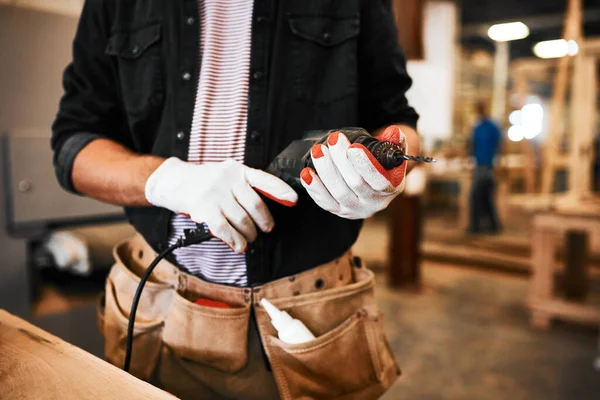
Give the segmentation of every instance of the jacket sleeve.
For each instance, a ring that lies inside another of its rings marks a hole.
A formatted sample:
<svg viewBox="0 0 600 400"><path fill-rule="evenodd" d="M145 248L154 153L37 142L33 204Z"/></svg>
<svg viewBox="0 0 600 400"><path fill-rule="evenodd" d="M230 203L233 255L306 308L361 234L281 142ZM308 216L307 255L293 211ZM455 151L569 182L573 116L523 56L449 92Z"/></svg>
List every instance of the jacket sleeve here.
<svg viewBox="0 0 600 400"><path fill-rule="evenodd" d="M54 153L53 163L58 181L65 190L76 193L71 178L73 163L78 153L93 140L104 137L120 142L124 141L126 132L123 128L124 118L118 94L118 77L114 62L104 53L110 32L110 20L111 6L108 0L86 0L81 15L73 44L73 58L63 74L64 93L60 101L58 113L52 127L51 145Z"/></svg>
<svg viewBox="0 0 600 400"><path fill-rule="evenodd" d="M390 0L365 0L362 5L361 18L361 32L359 40L359 63L361 126L370 131L389 124L400 123L415 128L419 117L415 109L410 106L406 94L413 83L406 69L406 57L397 40L397 32Z"/></svg>

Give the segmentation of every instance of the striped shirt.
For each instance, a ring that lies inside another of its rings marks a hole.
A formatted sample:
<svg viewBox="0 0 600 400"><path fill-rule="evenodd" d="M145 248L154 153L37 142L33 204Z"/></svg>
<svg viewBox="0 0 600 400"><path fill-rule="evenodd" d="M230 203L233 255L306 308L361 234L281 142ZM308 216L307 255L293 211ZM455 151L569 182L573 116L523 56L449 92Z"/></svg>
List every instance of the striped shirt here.
<svg viewBox="0 0 600 400"><path fill-rule="evenodd" d="M249 78L253 1L219 0L198 0L200 19L200 53L202 57L198 88L193 116L188 155L188 162L199 163L219 162L228 159L244 162L247 121L247 103ZM246 286L247 282L245 255L236 253L218 239L213 239L207 242L179 249L174 253L177 263L190 273L212 282ZM174 243L183 233L183 229L194 229L197 225L188 218L177 214L171 219L170 244Z"/></svg>

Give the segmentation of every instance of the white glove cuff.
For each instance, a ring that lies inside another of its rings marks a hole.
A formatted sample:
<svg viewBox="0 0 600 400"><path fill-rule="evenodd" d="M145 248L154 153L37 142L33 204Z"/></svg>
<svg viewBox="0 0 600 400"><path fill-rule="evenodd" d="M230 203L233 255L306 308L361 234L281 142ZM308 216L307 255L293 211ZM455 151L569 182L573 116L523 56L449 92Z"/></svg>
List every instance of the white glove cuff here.
<svg viewBox="0 0 600 400"><path fill-rule="evenodd" d="M171 170L175 169L179 166L187 163L175 157L171 157L163 162L150 176L147 180L145 186L145 197L150 204L157 206L166 207L167 198L164 194L169 192L170 188L165 188L165 183L170 183L169 175Z"/></svg>

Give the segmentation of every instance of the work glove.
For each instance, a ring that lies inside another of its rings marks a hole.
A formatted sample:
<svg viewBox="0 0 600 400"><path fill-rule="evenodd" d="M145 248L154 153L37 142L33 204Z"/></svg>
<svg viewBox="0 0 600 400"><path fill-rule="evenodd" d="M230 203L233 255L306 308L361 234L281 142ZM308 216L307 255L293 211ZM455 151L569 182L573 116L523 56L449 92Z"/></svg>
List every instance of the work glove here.
<svg viewBox="0 0 600 400"><path fill-rule="evenodd" d="M362 144L351 144L342 131L330 133L326 144L316 144L311 151L311 155L316 171L310 168L304 168L301 173L301 183L318 206L338 216L349 219L364 219L387 207L392 200L404 189L407 162L391 170L386 170ZM405 136L397 126L389 126L378 139L382 141L388 141L399 145L405 154L408 150Z"/></svg>
<svg viewBox="0 0 600 400"><path fill-rule="evenodd" d="M145 194L148 201L153 205L166 208L174 212L188 216L197 223L205 223L213 236L217 237L239 253L245 252L248 242L254 241L257 236L257 227L264 232L270 232L274 227L274 221L266 205L257 192L285 206L294 206L297 201L297 193L289 186L278 178L261 170L253 169L233 160L197 165L173 157L164 161L148 179L145 186Z"/></svg>

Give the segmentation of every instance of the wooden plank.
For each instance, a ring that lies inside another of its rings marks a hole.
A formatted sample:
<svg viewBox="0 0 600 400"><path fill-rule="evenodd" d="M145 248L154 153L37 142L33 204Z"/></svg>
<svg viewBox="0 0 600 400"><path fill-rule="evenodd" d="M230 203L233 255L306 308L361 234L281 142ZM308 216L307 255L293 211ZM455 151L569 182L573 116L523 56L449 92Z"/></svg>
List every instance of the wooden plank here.
<svg viewBox="0 0 600 400"><path fill-rule="evenodd" d="M392 287L417 287L420 283L420 269L421 259L420 246L422 231L422 209L419 196L412 196L400 195L391 203L388 209L389 219L389 228L390 240L388 248L389 259L388 278L388 284Z"/></svg>
<svg viewBox="0 0 600 400"><path fill-rule="evenodd" d="M596 59L585 55L581 52L575 57L573 73L573 85L571 99L570 127L571 145L569 183L569 191L575 198L585 198L591 194L593 155L593 141L595 130L596 100Z"/></svg>
<svg viewBox="0 0 600 400"><path fill-rule="evenodd" d="M140 380L86 352L0 309L0 399L73 400L122 399L128 400L135 399L173 400L175 397Z"/></svg>
<svg viewBox="0 0 600 400"><path fill-rule="evenodd" d="M423 60L425 56L424 51L424 30L423 28L426 2L423 0L393 0L393 7L398 34L398 40L403 49L408 60Z"/></svg>
<svg viewBox="0 0 600 400"><path fill-rule="evenodd" d="M0 4L5 4L13 6L31 9L37 11L48 12L65 15L76 17L80 15L83 5L83 0L0 0Z"/></svg>
<svg viewBox="0 0 600 400"><path fill-rule="evenodd" d="M555 318L564 319L594 326L598 326L600 323L600 310L594 306L577 304L562 300L545 300L547 301L530 300L529 307L536 312L540 312Z"/></svg>
<svg viewBox="0 0 600 400"><path fill-rule="evenodd" d="M600 57L600 38L593 38L591 39L586 39L583 45L584 46L580 46L580 51L581 51L587 56L592 57L596 57L596 58Z"/></svg>
<svg viewBox="0 0 600 400"><path fill-rule="evenodd" d="M553 229L542 228L535 226L533 234L532 259L531 269L532 267L532 280L529 294L530 298L541 300L546 299L550 299L553 294L554 289L553 284L553 277L555 269L554 264L554 257L556 241L556 233Z"/></svg>

